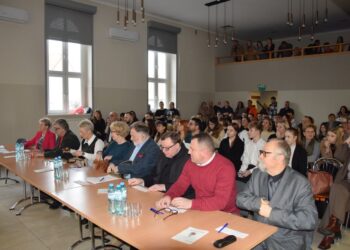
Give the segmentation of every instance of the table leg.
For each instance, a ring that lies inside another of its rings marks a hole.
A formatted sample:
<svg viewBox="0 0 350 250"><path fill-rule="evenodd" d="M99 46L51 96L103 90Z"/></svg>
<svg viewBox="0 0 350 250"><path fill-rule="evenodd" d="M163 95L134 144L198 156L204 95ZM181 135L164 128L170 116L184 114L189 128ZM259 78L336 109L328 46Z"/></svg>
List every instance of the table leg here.
<svg viewBox="0 0 350 250"><path fill-rule="evenodd" d="M9 209L10 210L14 210L18 204L19 204L28 199L30 198L28 196L27 198L26 183L27 182L23 181L23 188L24 194L24 198L21 199L15 202Z"/></svg>
<svg viewBox="0 0 350 250"><path fill-rule="evenodd" d="M32 185L31 188L30 193L30 197L31 203L26 205L22 207L15 213L17 217L18 216L22 214L20 213L24 212L22 211L32 206L39 204L49 204L45 201L41 201L40 196L40 191L38 191L38 196L35 196L34 191L35 193L35 191Z"/></svg>

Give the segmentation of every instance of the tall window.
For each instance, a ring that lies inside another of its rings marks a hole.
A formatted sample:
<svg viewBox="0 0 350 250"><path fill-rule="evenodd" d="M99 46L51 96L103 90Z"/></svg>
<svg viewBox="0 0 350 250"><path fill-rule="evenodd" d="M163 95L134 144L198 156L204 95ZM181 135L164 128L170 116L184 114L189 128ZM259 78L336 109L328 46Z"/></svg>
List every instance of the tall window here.
<svg viewBox="0 0 350 250"><path fill-rule="evenodd" d="M79 114L84 113L84 109L89 107L92 108L92 52L93 30L93 15L96 11L96 7L67 0L65 1L45 0L45 26L46 48L46 70L47 74L46 85L47 114Z"/></svg>
<svg viewBox="0 0 350 250"><path fill-rule="evenodd" d="M160 101L164 102L166 106L171 101L176 103L176 92L177 70L177 36L181 29L153 21L149 21L148 24L148 103L152 111L156 110Z"/></svg>
<svg viewBox="0 0 350 250"><path fill-rule="evenodd" d="M161 100L166 104L171 101L176 102L176 54L160 52L149 50L148 53L148 103L153 111L158 108L158 104Z"/></svg>

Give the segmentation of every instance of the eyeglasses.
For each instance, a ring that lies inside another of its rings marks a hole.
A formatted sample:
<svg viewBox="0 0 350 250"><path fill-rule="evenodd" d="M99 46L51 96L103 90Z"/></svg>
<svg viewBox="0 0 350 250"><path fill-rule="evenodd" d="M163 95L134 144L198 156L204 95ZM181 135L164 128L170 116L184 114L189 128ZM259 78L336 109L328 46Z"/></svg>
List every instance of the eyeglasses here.
<svg viewBox="0 0 350 250"><path fill-rule="evenodd" d="M173 147L177 144L176 143L174 144L173 145L168 147L164 147L160 145L159 147L162 152L163 150L166 151L168 151Z"/></svg>
<svg viewBox="0 0 350 250"><path fill-rule="evenodd" d="M163 208L159 210L156 210L155 214L154 212L154 216L155 218L158 214L159 215L163 214L163 212L167 213L169 215L167 215L162 219L165 220L174 215L178 214L178 211L174 209L170 208Z"/></svg>
<svg viewBox="0 0 350 250"><path fill-rule="evenodd" d="M260 156L262 154L265 158L267 154L271 154L272 152L265 151L263 150L259 150Z"/></svg>

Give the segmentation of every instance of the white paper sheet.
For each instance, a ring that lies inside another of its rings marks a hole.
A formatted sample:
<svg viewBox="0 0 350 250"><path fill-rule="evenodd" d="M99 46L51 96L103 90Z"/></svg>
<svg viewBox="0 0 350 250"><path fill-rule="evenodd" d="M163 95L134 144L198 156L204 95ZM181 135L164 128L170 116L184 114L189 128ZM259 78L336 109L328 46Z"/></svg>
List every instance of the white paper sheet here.
<svg viewBox="0 0 350 250"><path fill-rule="evenodd" d="M88 177L87 176L86 181L93 184L97 184L106 182L113 181L119 179L120 179L120 178L110 175L105 175L107 176L93 177Z"/></svg>
<svg viewBox="0 0 350 250"><path fill-rule="evenodd" d="M208 234L208 232L207 230L203 230L191 227L188 227L188 228L179 233L173 237L171 238L174 240L176 240L184 243L189 245L192 244L207 234Z"/></svg>
<svg viewBox="0 0 350 250"><path fill-rule="evenodd" d="M15 158L17 156L15 155L8 155L4 156L4 158Z"/></svg>
<svg viewBox="0 0 350 250"><path fill-rule="evenodd" d="M108 189L98 189L97 193L100 194L107 194L108 193Z"/></svg>
<svg viewBox="0 0 350 250"><path fill-rule="evenodd" d="M144 187L145 186L135 185L137 186L132 186L133 188L139 191L144 192L149 192L148 188Z"/></svg>
<svg viewBox="0 0 350 250"><path fill-rule="evenodd" d="M230 235L233 235L239 238L243 238L242 239L247 237L249 235L247 234L227 227L225 228L220 232L223 233ZM220 226L216 228L216 231L218 231L223 227L221 226Z"/></svg>

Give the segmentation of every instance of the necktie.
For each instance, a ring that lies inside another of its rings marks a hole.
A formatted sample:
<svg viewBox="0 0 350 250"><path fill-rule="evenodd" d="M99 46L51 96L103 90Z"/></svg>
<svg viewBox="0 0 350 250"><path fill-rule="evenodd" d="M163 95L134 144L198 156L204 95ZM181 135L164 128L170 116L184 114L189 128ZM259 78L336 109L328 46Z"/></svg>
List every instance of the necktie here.
<svg viewBox="0 0 350 250"><path fill-rule="evenodd" d="M277 182L274 182L272 178L269 178L268 181L268 199L271 200L276 190L277 186Z"/></svg>

